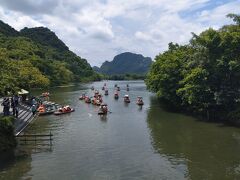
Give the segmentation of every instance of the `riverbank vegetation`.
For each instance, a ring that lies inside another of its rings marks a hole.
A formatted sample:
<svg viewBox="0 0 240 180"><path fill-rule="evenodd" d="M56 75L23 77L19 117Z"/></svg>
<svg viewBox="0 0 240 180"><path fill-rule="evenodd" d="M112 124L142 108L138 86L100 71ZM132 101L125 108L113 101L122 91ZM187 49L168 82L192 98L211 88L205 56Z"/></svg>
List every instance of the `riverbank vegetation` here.
<svg viewBox="0 0 240 180"><path fill-rule="evenodd" d="M44 88L50 86L64 85L73 82L83 82L95 80L99 80L100 78L98 74L94 72L86 60L78 56L68 49L68 48L55 34L55 33L44 27L34 28L25 28L19 32L0 20L0 80L1 78L0 87L0 94L3 95L8 91L14 91L20 88L28 89L33 88Z"/></svg>
<svg viewBox="0 0 240 180"><path fill-rule="evenodd" d="M114 75L102 75L102 79L109 80L144 80L146 77L146 75L142 74L118 74Z"/></svg>
<svg viewBox="0 0 240 180"><path fill-rule="evenodd" d="M226 25L217 30L210 28L197 35L193 33L193 36L188 45L182 45L170 43L168 50L163 53L156 56L155 61L151 67L150 71L147 76L146 81L147 86L151 91L156 92L160 100L167 102L176 107L202 116L207 119L212 120L222 120L236 124L240 124L240 41L240 15L230 14L227 16L233 19L234 24Z"/></svg>
<svg viewBox="0 0 240 180"><path fill-rule="evenodd" d="M16 145L16 140L14 134L14 118L10 116L5 117L1 116L0 117L0 152L8 150L15 147Z"/></svg>

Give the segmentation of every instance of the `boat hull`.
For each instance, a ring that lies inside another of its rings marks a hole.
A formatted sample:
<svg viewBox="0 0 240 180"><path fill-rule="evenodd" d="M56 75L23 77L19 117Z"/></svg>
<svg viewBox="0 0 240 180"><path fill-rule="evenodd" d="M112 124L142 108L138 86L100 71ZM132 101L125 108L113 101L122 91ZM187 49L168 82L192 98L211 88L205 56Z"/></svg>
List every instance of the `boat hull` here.
<svg viewBox="0 0 240 180"><path fill-rule="evenodd" d="M54 115L61 115L70 113L76 111L73 109L69 110L71 111L60 112L58 111L54 112Z"/></svg>

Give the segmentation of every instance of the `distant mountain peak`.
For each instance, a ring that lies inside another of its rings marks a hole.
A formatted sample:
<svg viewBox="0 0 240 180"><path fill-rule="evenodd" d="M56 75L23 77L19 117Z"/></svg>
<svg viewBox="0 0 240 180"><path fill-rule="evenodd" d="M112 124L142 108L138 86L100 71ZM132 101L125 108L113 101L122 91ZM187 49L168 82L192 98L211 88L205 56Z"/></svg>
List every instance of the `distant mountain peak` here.
<svg viewBox="0 0 240 180"><path fill-rule="evenodd" d="M152 61L150 57L145 57L142 55L129 52L125 52L115 56L112 61L105 61L99 69L95 68L95 70L104 74L112 75L115 74L127 74L125 73L134 74L146 74L149 68L152 63Z"/></svg>

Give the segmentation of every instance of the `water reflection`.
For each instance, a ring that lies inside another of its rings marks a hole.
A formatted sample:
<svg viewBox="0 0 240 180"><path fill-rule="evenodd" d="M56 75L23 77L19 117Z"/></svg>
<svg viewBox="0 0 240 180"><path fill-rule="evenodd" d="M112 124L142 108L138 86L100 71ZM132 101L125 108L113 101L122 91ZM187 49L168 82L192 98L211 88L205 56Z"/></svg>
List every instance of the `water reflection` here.
<svg viewBox="0 0 240 180"><path fill-rule="evenodd" d="M240 150L240 130L232 127L222 127L217 124L212 124L199 122L190 117L178 114L165 112L158 106L158 102L153 98L148 112L147 121L152 139L152 145L157 153L168 158L171 163L181 163L187 165L187 176L191 179L240 179L240 158L239 154Z"/></svg>
<svg viewBox="0 0 240 180"><path fill-rule="evenodd" d="M107 122L107 118L108 120L107 115L99 115L101 121L103 122Z"/></svg>
<svg viewBox="0 0 240 180"><path fill-rule="evenodd" d="M19 179L19 177L23 177L25 174L31 170L31 156L29 156L31 150L27 151L26 150L22 151L23 150L19 149L14 151L14 150L3 153L0 154L0 180L12 180ZM19 169L19 166L21 166L21 169Z"/></svg>

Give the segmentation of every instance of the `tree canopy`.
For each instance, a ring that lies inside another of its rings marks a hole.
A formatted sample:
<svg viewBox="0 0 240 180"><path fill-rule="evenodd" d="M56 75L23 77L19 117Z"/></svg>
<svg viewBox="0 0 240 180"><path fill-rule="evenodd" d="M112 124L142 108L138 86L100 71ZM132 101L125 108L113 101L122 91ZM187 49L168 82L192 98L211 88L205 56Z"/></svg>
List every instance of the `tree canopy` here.
<svg viewBox="0 0 240 180"><path fill-rule="evenodd" d="M229 14L228 17L232 18L235 23L236 24L226 25L217 30L210 28L197 35L193 33L193 36L188 45L169 44L169 49L163 53L156 56L155 61L151 67L150 71L147 76L146 83L148 88L157 94L160 99L167 101L176 106L203 115L208 118L213 119L228 119L231 112L235 111L239 108L240 94L240 25L240 15Z"/></svg>
<svg viewBox="0 0 240 180"><path fill-rule="evenodd" d="M19 32L8 25L0 21L0 72L0 76L1 80L0 85L0 94L2 95L10 91L15 91L20 88L24 88L28 89L33 88L46 87L50 85L58 85L67 84L71 82L78 82L99 79L99 75L93 71L91 67L86 60L78 56L68 49L68 48L55 34L55 33L46 28L41 27L39 28L25 28Z"/></svg>

